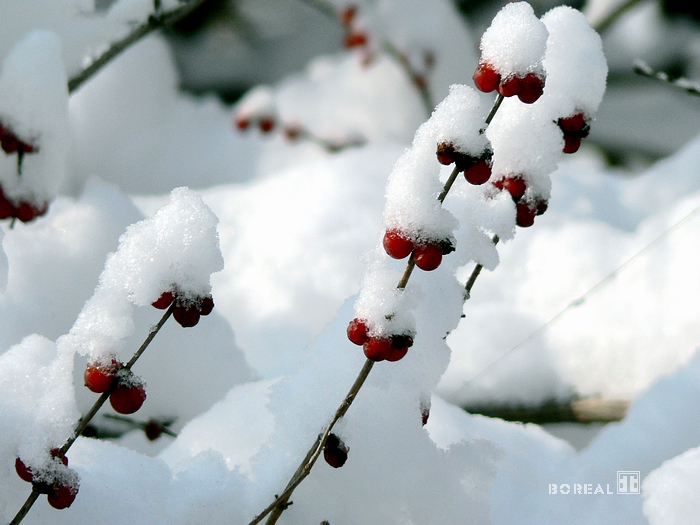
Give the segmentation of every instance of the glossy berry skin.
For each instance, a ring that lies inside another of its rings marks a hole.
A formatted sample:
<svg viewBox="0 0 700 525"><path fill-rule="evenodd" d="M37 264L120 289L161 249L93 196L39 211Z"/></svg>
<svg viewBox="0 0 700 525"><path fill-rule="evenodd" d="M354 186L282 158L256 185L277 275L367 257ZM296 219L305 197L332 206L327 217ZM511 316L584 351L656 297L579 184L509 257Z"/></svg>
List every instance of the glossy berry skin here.
<svg viewBox="0 0 700 525"><path fill-rule="evenodd" d="M172 303L175 299L173 292L167 291L162 293L160 297L155 301L152 304L155 308L163 310L168 308Z"/></svg>
<svg viewBox="0 0 700 525"><path fill-rule="evenodd" d="M183 327L193 327L198 324L201 315L199 310L194 304L189 306L181 305L176 305L173 311L173 318Z"/></svg>
<svg viewBox="0 0 700 525"><path fill-rule="evenodd" d="M359 346L364 345L368 338L368 328L365 322L362 320L355 318L349 324L347 330L347 335L349 340L353 343Z"/></svg>
<svg viewBox="0 0 700 525"><path fill-rule="evenodd" d="M511 97L517 95L521 92L522 88L522 83L520 78L516 76L509 76L508 78L502 79L498 87L498 91L502 96L507 97Z"/></svg>
<svg viewBox="0 0 700 525"><path fill-rule="evenodd" d="M562 131L566 133L574 133L578 132L582 130L586 124L586 119L583 113L578 113L568 117L559 119L558 124Z"/></svg>
<svg viewBox="0 0 700 525"><path fill-rule="evenodd" d="M214 302L212 296L207 296L202 299L199 306L200 315L205 316L209 315L213 310L214 306Z"/></svg>
<svg viewBox="0 0 700 525"><path fill-rule="evenodd" d="M33 475L31 471L21 459L18 456L15 461L15 468L18 475L22 480L29 483L33 482Z"/></svg>
<svg viewBox="0 0 700 525"><path fill-rule="evenodd" d="M522 227L528 227L533 226L536 214L536 209L531 207L528 203L521 202L516 205L516 222L517 226Z"/></svg>
<svg viewBox="0 0 700 525"><path fill-rule="evenodd" d="M109 399L112 407L115 411L121 414L132 414L139 410L143 404L146 398L146 391L143 385L127 385L123 384L117 386L111 394Z"/></svg>
<svg viewBox="0 0 700 525"><path fill-rule="evenodd" d="M481 91L487 93L495 91L498 87L501 81L501 76L493 67L488 64L483 63L479 63L474 73L473 78L476 87Z"/></svg>
<svg viewBox="0 0 700 525"><path fill-rule="evenodd" d="M47 502L53 507L57 509L64 509L70 507L77 495L78 491L77 487L70 485L59 484L59 485L53 487L47 495Z"/></svg>
<svg viewBox="0 0 700 525"><path fill-rule="evenodd" d="M413 259L417 267L425 271L432 271L439 267L443 255L441 247L433 244L426 245L422 245L417 247L413 255Z"/></svg>
<svg viewBox="0 0 700 525"><path fill-rule="evenodd" d="M112 386L115 377L120 367L120 363L116 359L112 359L110 364L106 365L99 363L88 363L84 373L84 384L89 390L95 393L102 393L106 391Z"/></svg>
<svg viewBox="0 0 700 525"><path fill-rule="evenodd" d="M388 255L395 259L403 259L412 253L415 247L413 241L396 229L386 230L383 240L383 247Z"/></svg>
<svg viewBox="0 0 700 525"><path fill-rule="evenodd" d="M390 351L386 354L386 360L390 362L396 362L403 358L407 354L408 350L413 344L413 340L411 336L407 335L394 335L391 339L392 342Z"/></svg>
<svg viewBox="0 0 700 525"><path fill-rule="evenodd" d="M385 360L391 351L392 347L392 339L390 338L369 337L363 345L363 350L367 359L377 362Z"/></svg>
<svg viewBox="0 0 700 525"><path fill-rule="evenodd" d="M543 93L545 82L544 80L534 73L528 73L521 81L521 89L517 97L524 103L531 104L537 101Z"/></svg>
<svg viewBox="0 0 700 525"><path fill-rule="evenodd" d="M582 139L581 136L565 134L564 137L565 144L564 145L563 152L566 154L572 154L578 151L580 147Z"/></svg>
<svg viewBox="0 0 700 525"><path fill-rule="evenodd" d="M523 196L527 188L527 185L524 179L517 177L506 177L495 182L494 181L494 186L502 190L506 190L510 193L513 200L517 203Z"/></svg>
<svg viewBox="0 0 700 525"><path fill-rule="evenodd" d="M465 178L471 185L481 185L485 183L490 179L492 172L491 166L487 160L479 160L478 161L465 170L464 173Z"/></svg>
<svg viewBox="0 0 700 525"><path fill-rule="evenodd" d="M332 468L339 468L343 466L347 460L349 449L339 437L334 434L329 434L326 440L323 452L324 454L324 459Z"/></svg>

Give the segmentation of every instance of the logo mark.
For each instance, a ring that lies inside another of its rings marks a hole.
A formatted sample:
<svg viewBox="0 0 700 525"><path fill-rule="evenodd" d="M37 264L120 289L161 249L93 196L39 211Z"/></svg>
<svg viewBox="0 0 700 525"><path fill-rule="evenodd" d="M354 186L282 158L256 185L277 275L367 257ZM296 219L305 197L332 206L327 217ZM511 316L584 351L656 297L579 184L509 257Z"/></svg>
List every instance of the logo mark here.
<svg viewBox="0 0 700 525"><path fill-rule="evenodd" d="M617 494L640 494L640 471L617 471Z"/></svg>

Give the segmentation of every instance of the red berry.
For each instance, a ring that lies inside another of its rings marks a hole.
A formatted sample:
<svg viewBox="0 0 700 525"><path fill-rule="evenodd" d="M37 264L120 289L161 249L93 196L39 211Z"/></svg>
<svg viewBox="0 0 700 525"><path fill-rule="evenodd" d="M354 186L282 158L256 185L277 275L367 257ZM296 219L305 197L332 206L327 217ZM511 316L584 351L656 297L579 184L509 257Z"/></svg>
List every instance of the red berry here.
<svg viewBox="0 0 700 525"><path fill-rule="evenodd" d="M176 305L173 311L173 318L183 327L192 327L198 324L200 317L200 312L194 304L189 306L181 305Z"/></svg>
<svg viewBox="0 0 700 525"><path fill-rule="evenodd" d="M78 488L72 485L60 484L51 488L53 489L48 493L47 498L48 503L53 507L57 509L64 509L70 507L76 497L78 492Z"/></svg>
<svg viewBox="0 0 700 525"><path fill-rule="evenodd" d="M414 252L413 259L417 267L425 271L432 271L439 267L443 257L441 246L433 244L424 245L418 246Z"/></svg>
<svg viewBox="0 0 700 525"><path fill-rule="evenodd" d="M421 407L421 412L422 426L426 425L429 419L430 411L430 409L426 407Z"/></svg>
<svg viewBox="0 0 700 525"><path fill-rule="evenodd" d="M560 118L558 122L559 127L566 133L574 133L578 132L582 130L586 124L586 119L583 113L578 113L571 116L564 118Z"/></svg>
<svg viewBox="0 0 700 525"><path fill-rule="evenodd" d="M394 362L398 361L404 357L408 351L408 347L396 348L392 347L385 359L390 362Z"/></svg>
<svg viewBox="0 0 700 525"><path fill-rule="evenodd" d="M536 209L530 207L530 205L524 202L519 202L516 207L516 224L521 227L529 227L533 225L536 214Z"/></svg>
<svg viewBox="0 0 700 525"><path fill-rule="evenodd" d="M19 146L19 149L24 153L30 154L35 152L38 151L38 147L30 143L22 142L21 142Z"/></svg>
<svg viewBox="0 0 700 525"><path fill-rule="evenodd" d="M548 208L548 201L544 200L538 200L536 204L536 215L541 215L545 213Z"/></svg>
<svg viewBox="0 0 700 525"><path fill-rule="evenodd" d="M174 293L170 291L167 291L162 293L160 297L155 301L152 304L155 308L163 310L168 308L175 299Z"/></svg>
<svg viewBox="0 0 700 525"><path fill-rule="evenodd" d="M498 87L498 92L505 97L509 97L517 95L521 92L522 86L521 79L516 76L509 76L508 78L502 79Z"/></svg>
<svg viewBox="0 0 700 525"><path fill-rule="evenodd" d="M238 130L243 131L247 129L250 125L250 119L240 117L235 119L235 124Z"/></svg>
<svg viewBox="0 0 700 525"><path fill-rule="evenodd" d="M143 404L146 398L146 390L142 384L128 385L130 384L119 384L110 396L110 404L115 411L121 414L132 414L139 410Z"/></svg>
<svg viewBox="0 0 700 525"><path fill-rule="evenodd" d="M212 296L207 296L202 299L199 305L199 309L200 315L205 316L209 315L213 310L214 306L214 302Z"/></svg>
<svg viewBox="0 0 700 525"><path fill-rule="evenodd" d="M483 92L489 93L497 89L501 80L500 74L490 65L483 63L479 63L474 73L473 78L476 88Z"/></svg>
<svg viewBox="0 0 700 525"><path fill-rule="evenodd" d="M342 10L340 14L340 18L341 22L344 26L348 26L352 22L356 15L358 10L357 6L353 5L349 5Z"/></svg>
<svg viewBox="0 0 700 525"><path fill-rule="evenodd" d="M15 212L15 216L21 221L25 223L31 221L41 214L40 212L41 210L32 204L27 202L20 202L19 206L16 207Z"/></svg>
<svg viewBox="0 0 700 525"><path fill-rule="evenodd" d="M144 431L146 436L149 441L154 441L159 438L162 433L163 429L163 425L154 420L149 420L144 426Z"/></svg>
<svg viewBox="0 0 700 525"><path fill-rule="evenodd" d="M349 449L339 437L334 434L329 434L324 445L324 459L332 468L339 468L343 466L347 459Z"/></svg>
<svg viewBox="0 0 700 525"><path fill-rule="evenodd" d="M500 189L504 189L508 191L511 195L512 199L517 202L522 198L526 191L527 185L524 179L520 177L506 177L497 182L499 183L494 185Z"/></svg>
<svg viewBox="0 0 700 525"><path fill-rule="evenodd" d="M344 44L346 48L350 49L350 48L362 46L366 45L368 40L366 34L361 32L356 33L350 33L345 36L345 40Z"/></svg>
<svg viewBox="0 0 700 525"><path fill-rule="evenodd" d="M480 160L475 163L465 170L464 175L468 182L473 185L480 185L486 183L491 176L492 172L491 166L489 162L485 160Z"/></svg>
<svg viewBox="0 0 700 525"><path fill-rule="evenodd" d="M452 144L442 142L438 144L436 153L438 161L443 165L450 165L455 162L455 155L456 153Z"/></svg>
<svg viewBox="0 0 700 525"><path fill-rule="evenodd" d="M394 362L400 360L407 354L408 350L413 344L413 338L409 335L394 335L391 339L392 343L391 348L386 357L386 361Z"/></svg>
<svg viewBox="0 0 700 525"><path fill-rule="evenodd" d="M0 220L10 218L15 216L16 211L15 207L5 196L0 187Z"/></svg>
<svg viewBox="0 0 700 525"><path fill-rule="evenodd" d="M120 367L120 363L113 357L108 365L98 362L88 363L84 373L84 385L90 390L95 393L102 393L106 391L111 387L115 377Z"/></svg>
<svg viewBox="0 0 700 525"><path fill-rule="evenodd" d="M362 346L367 341L368 335L368 328L365 322L362 320L356 318L350 322L347 328L347 335L349 340L353 343L357 345Z"/></svg>
<svg viewBox="0 0 700 525"><path fill-rule="evenodd" d="M363 350L366 357L373 361L381 361L386 359L387 355L391 352L392 346L392 340L389 338L369 337L363 345Z"/></svg>
<svg viewBox="0 0 700 525"><path fill-rule="evenodd" d="M260 119L258 124L260 129L263 133L269 133L274 129L275 125L275 120L270 117L264 117Z"/></svg>
<svg viewBox="0 0 700 525"><path fill-rule="evenodd" d="M52 457L58 457L59 453L59 448L54 448L50 450L50 453ZM68 464L68 460L67 456L63 455L60 459L63 464L63 465L67 466Z"/></svg>
<svg viewBox="0 0 700 525"><path fill-rule="evenodd" d="M13 153L17 151L19 146L19 140L11 132L0 137L0 145L5 152L5 153L9 154Z"/></svg>
<svg viewBox="0 0 700 525"><path fill-rule="evenodd" d="M562 151L567 154L572 154L576 152L580 148L582 137L575 135L564 134L565 145Z"/></svg>
<svg viewBox="0 0 700 525"><path fill-rule="evenodd" d="M33 482L33 475L30 468L26 466L26 465L18 456L15 461L15 468L18 475L22 480L30 483Z"/></svg>
<svg viewBox="0 0 700 525"><path fill-rule="evenodd" d="M403 259L412 253L415 247L413 241L405 236L398 230L393 229L391 230L387 230L383 238L383 246L387 254L393 258L398 259Z"/></svg>
<svg viewBox="0 0 700 525"><path fill-rule="evenodd" d="M538 100L543 93L545 82L544 80L534 73L528 73L521 81L521 90L518 94L519 99L524 103L531 104Z"/></svg>

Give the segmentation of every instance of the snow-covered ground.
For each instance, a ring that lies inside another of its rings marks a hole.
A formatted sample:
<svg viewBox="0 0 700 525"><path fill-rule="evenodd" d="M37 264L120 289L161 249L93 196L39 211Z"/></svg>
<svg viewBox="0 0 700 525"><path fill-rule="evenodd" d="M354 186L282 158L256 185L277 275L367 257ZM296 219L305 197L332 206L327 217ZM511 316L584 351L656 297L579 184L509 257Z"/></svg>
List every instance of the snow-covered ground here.
<svg viewBox="0 0 700 525"><path fill-rule="evenodd" d="M0 521L9 522L31 490L14 472L16 456L41 465L42 452L59 445L97 396L82 386L86 360L114 351L125 362L163 313L147 304L173 283L199 297L211 291L216 307L192 329L168 321L133 370L146 381L148 398L135 420L172 419L177 438L165 435L152 443L137 429L114 441L79 438L67 454L81 481L79 494L69 510L55 511L40 497L24 523L247 523L279 493L344 396L365 360L361 350L346 339L346 327L370 297L369 316L384 311L374 304L379 274L400 272L402 262L375 273L384 227L426 207L395 200L406 187L395 167L421 167L420 138L450 131L445 122L419 127L428 118L420 94L394 59L383 53L367 64L360 49L324 55L269 88L278 123L296 123L322 137L362 136L367 142L333 153L310 141L291 141L281 133L234 129L237 111L212 98L181 94L170 48L155 34L133 46L70 97L59 88L93 54L130 27L124 23L149 11L150 1L122 0L104 15L92 15L92 2L35 0L29 10L0 4L0 55L14 57L0 74L0 92L23 93L12 86L35 82L16 103L0 102L0 121L22 123L42 141L38 156L27 155L19 177L16 155L0 154L0 178L6 190L29 180L30 196L53 200L47 214L30 223L3 224L0 316ZM599 152L584 142L580 152L561 158L552 176L548 210L529 228L518 228L512 240L505 231L495 253L475 232L488 207L461 177L433 230L449 237L452 218L464 226L456 231L457 249L438 270L411 276L422 290L403 302L405 327L417 329L416 343L398 363L377 363L352 407L334 430L350 448L347 464L336 471L321 460L295 493L280 523L637 523L699 523L693 497L700 482L699 354L700 136L641 173L607 168ZM437 103L454 83L469 84L478 59L478 41L447 1L419 2L360 3L361 21L372 37L388 39L415 58L428 49L436 55L429 87ZM457 404L487 402L526 404L578 394L634 400L624 421L605 426L581 451L535 425L515 424L465 413ZM500 146L498 132L511 124L503 116L486 135L500 149L531 155L538 143L527 136ZM514 219L510 199L496 199L490 233ZM473 269L472 256L486 265L464 306L458 291ZM487 110L495 95L479 94L464 113ZM445 180L451 170L436 163L428 185ZM187 268L193 259L204 263L194 278ZM98 415L94 424L109 429L116 424ZM430 405L429 423L421 426L421 414ZM36 113L31 96L47 102ZM507 100L502 115L515 107Z"/></svg>

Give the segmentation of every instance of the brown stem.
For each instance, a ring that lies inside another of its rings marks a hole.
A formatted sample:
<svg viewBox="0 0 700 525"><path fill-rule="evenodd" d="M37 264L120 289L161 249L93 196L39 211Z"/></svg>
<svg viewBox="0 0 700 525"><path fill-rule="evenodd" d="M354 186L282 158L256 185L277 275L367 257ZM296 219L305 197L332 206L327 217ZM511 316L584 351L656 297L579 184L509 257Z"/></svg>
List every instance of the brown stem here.
<svg viewBox="0 0 700 525"><path fill-rule="evenodd" d="M477 264L474 269L467 282L465 286L465 300L470 299L471 290L482 269L483 269L483 265ZM495 245L499 242L499 238L496 234L492 239L493 244Z"/></svg>
<svg viewBox="0 0 700 525"><path fill-rule="evenodd" d="M68 92L72 93L113 59L130 46L157 29L171 25L183 19L201 5L206 0L191 0L190 2L171 11L153 14L144 22L134 28L131 32L121 39L115 42L103 53L81 72L68 80Z"/></svg>
<svg viewBox="0 0 700 525"><path fill-rule="evenodd" d="M481 131L485 131L485 129L491 122L501 105L504 99L503 95L499 93L495 102L490 112L485 121L485 128Z"/></svg>
<svg viewBox="0 0 700 525"><path fill-rule="evenodd" d="M74 430L73 434L60 448L56 457L62 458L70 448L109 397L114 387L113 387L102 393L85 416L80 421ZM142 354L170 316L171 316L175 306L173 302L156 325L150 331L144 342L124 368L129 370ZM20 510L9 525L15 525L19 524L29 511L40 494L33 487L32 492Z"/></svg>

